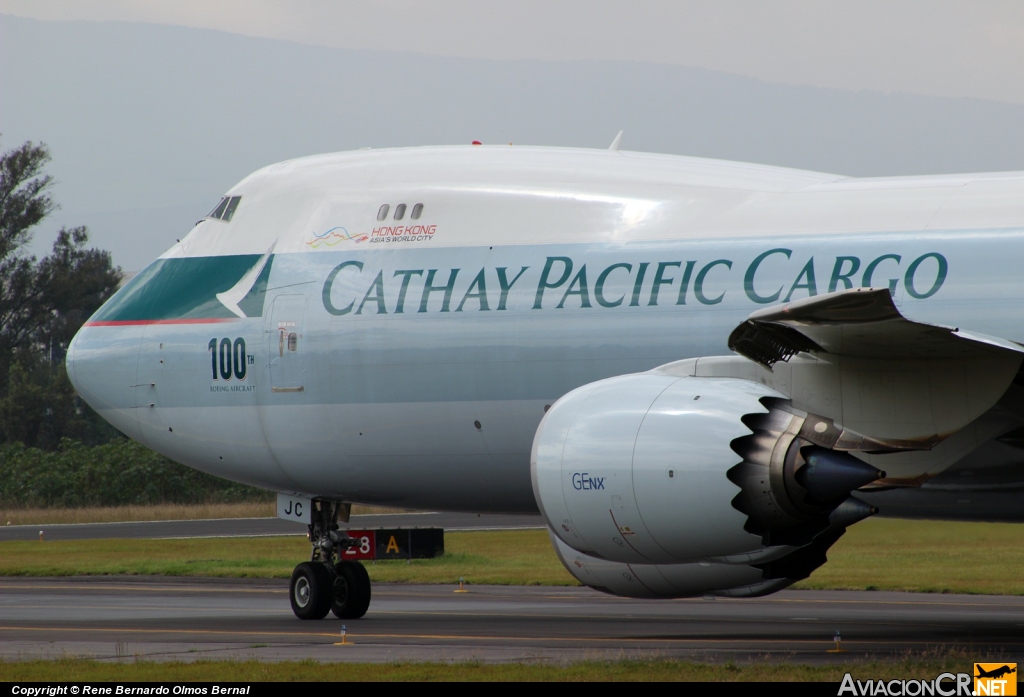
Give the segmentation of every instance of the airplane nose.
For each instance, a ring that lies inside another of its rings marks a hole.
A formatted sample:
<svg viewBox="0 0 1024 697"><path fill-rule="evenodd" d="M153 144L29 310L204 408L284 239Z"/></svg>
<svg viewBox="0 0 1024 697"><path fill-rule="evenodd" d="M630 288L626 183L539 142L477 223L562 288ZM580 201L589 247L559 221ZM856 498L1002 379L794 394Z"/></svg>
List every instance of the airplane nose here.
<svg viewBox="0 0 1024 697"><path fill-rule="evenodd" d="M128 436L136 438L138 430L134 394L132 388L137 368L142 326L112 327L98 327L86 325L78 331L69 346L65 362L69 379L80 397L102 417Z"/></svg>
<svg viewBox="0 0 1024 697"><path fill-rule="evenodd" d="M68 377L75 391L78 392L79 390L75 380L74 363L74 358L73 358L76 345L76 341L81 330L79 330L73 338L68 347L68 350L65 357L65 366Z"/></svg>

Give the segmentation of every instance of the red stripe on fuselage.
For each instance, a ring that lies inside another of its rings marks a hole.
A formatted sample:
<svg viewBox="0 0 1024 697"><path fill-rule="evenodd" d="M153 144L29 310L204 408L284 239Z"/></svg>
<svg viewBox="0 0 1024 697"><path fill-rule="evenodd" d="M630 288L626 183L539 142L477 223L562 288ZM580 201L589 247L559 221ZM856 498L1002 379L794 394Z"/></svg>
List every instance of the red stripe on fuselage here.
<svg viewBox="0 0 1024 697"><path fill-rule="evenodd" d="M89 327L114 326L153 325L197 324L206 324L230 322L236 321L240 318L190 318L186 319L135 320L124 320L106 321L86 322L84 326Z"/></svg>

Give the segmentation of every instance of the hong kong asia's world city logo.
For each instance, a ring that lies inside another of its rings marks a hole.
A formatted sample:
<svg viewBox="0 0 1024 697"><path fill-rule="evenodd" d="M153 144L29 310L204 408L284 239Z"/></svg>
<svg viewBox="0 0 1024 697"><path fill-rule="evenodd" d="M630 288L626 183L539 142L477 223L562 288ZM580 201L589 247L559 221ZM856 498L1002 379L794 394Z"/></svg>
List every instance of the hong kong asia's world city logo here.
<svg viewBox="0 0 1024 697"><path fill-rule="evenodd" d="M340 226L334 227L322 233L312 232L310 238L304 243L314 249L330 248L342 243L357 244L365 242L373 243L395 243L399 242L412 243L430 242L435 236L437 225L417 225L408 225L381 226L374 228L368 233L351 233L344 227Z"/></svg>
<svg viewBox="0 0 1024 697"><path fill-rule="evenodd" d="M336 226L322 233L312 232L312 239L306 241L305 243L315 249L322 247L332 247L343 242L348 242L361 243L369 239L369 235L364 233L354 234L349 233L346 228L340 226Z"/></svg>

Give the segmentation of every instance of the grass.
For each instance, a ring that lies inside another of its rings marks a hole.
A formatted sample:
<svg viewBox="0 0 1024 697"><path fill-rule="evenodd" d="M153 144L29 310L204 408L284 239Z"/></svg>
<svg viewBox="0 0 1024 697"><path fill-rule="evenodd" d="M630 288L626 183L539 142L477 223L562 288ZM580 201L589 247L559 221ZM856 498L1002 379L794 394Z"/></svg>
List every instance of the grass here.
<svg viewBox="0 0 1024 697"><path fill-rule="evenodd" d="M252 518L276 516L276 502L271 501L185 505L175 504L62 509L58 508L38 508L28 509L10 508L0 510L0 525L105 523L109 522L210 519L225 518ZM353 505L352 514L396 513L405 511L400 509L370 506Z"/></svg>
<svg viewBox="0 0 1024 697"><path fill-rule="evenodd" d="M954 651L941 656L921 656L892 661L859 662L854 665L837 664L816 666L778 663L708 664L674 660L585 661L559 665L540 663L389 663L379 664L295 662L213 661L155 663L145 661L112 663L73 658L11 662L0 662L0 675L5 681L44 682L59 674L64 681L115 682L143 681L182 682L188 681L223 682L308 681L313 674L318 681L335 682L349 681L355 675L362 681L734 681L821 681L839 683L847 671L857 679L933 679L942 672L970 672L976 656Z"/></svg>
<svg viewBox="0 0 1024 697"><path fill-rule="evenodd" d="M925 592L1024 595L1024 524L962 523L873 519L854 526L829 552L829 562L794 587L809 589L892 590ZM59 576L82 574L160 574L172 576L202 576L287 578L297 562L308 557L308 543L303 537L296 536L240 539L28 541L0 542L0 575ZM545 530L448 532L445 557L433 560L389 561L366 566L372 579L377 582L456 583L459 577L476 584L576 585L555 556Z"/></svg>
<svg viewBox="0 0 1024 697"><path fill-rule="evenodd" d="M1024 524L924 521L885 519L870 519L851 527L828 553L829 562L814 572L811 577L797 584L795 588L912 591L916 592L1024 595Z"/></svg>
<svg viewBox="0 0 1024 697"><path fill-rule="evenodd" d="M0 576L62 576L84 574L155 574L178 576L289 578L295 564L309 557L309 542L302 536L254 538L204 538L164 540L118 539L71 541L26 541L0 542ZM366 565L371 578L379 582L456 583L461 575L471 583L513 585L570 585L576 583L554 556L546 531L527 530L519 532L502 531L460 532L445 534L445 557L430 560L384 561Z"/></svg>

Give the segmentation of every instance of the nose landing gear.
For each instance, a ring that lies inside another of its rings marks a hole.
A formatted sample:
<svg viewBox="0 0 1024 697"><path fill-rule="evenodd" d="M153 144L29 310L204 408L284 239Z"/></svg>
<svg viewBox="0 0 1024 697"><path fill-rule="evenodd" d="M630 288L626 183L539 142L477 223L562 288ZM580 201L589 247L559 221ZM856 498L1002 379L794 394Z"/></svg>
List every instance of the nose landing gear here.
<svg viewBox="0 0 1024 697"><path fill-rule="evenodd" d="M371 599L371 584L365 568L357 561L339 560L338 556L357 542L344 533L339 533L338 520L348 521L351 504L316 500L312 513L312 522L309 526L309 537L312 547L311 561L299 564L293 571L290 584L290 601L294 614L301 619L323 619L330 612L341 619L358 619L366 613Z"/></svg>

